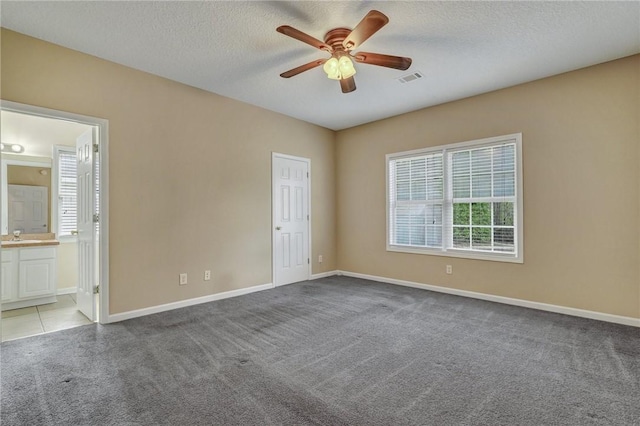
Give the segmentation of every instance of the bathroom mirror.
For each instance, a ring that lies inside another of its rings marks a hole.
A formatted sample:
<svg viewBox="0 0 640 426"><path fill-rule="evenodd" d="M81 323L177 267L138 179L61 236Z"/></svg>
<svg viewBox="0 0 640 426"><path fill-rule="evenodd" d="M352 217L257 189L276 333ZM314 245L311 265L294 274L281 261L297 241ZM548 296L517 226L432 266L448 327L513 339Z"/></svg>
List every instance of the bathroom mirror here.
<svg viewBox="0 0 640 426"><path fill-rule="evenodd" d="M27 234L51 232L51 192L52 177L50 160L37 162L8 159L2 158L2 235L8 235L17 230Z"/></svg>

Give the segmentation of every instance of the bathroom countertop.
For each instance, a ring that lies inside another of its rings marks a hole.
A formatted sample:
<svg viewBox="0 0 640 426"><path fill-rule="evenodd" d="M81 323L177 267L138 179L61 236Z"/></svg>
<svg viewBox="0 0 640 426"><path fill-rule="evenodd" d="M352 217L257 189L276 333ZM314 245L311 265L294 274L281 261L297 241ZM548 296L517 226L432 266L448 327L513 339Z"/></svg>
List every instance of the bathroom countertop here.
<svg viewBox="0 0 640 426"><path fill-rule="evenodd" d="M49 246L55 246L61 243L55 239L55 234L51 233L44 233L42 234L22 234L19 241L12 241L13 236L3 235L1 244L2 248L15 248L26 247Z"/></svg>
<svg viewBox="0 0 640 426"><path fill-rule="evenodd" d="M24 247L47 246L53 246L61 244L58 240L52 239L54 240L30 240L8 241L2 241L1 245L3 249L4 248L18 248Z"/></svg>

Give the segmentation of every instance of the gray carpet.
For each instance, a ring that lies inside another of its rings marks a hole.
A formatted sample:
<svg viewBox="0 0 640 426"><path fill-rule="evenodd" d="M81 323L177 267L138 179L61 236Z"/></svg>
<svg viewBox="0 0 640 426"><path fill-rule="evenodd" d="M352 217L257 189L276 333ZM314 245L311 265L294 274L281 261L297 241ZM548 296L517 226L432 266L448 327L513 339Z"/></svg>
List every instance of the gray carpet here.
<svg viewBox="0 0 640 426"><path fill-rule="evenodd" d="M103 326L88 326L1 344L2 425L512 425L640 425L640 329L345 277L332 277Z"/></svg>

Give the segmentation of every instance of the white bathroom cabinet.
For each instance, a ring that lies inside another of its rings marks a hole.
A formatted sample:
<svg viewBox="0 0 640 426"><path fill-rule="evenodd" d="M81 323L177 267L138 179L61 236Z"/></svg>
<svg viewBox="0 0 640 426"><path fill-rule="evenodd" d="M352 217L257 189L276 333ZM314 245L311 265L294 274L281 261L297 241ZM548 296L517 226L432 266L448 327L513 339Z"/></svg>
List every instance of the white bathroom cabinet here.
<svg viewBox="0 0 640 426"><path fill-rule="evenodd" d="M1 255L2 260L1 264L2 268L1 285L2 311L48 303L56 302L57 272L57 247L38 247L3 248Z"/></svg>

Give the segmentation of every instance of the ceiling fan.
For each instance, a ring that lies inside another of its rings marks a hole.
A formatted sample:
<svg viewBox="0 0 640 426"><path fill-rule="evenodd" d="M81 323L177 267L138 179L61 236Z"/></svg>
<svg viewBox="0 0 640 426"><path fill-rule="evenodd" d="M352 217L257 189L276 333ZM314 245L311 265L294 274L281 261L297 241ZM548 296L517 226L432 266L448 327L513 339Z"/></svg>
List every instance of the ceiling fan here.
<svg viewBox="0 0 640 426"><path fill-rule="evenodd" d="M343 94L356 90L354 75L356 71L352 59L359 63L381 66L401 70L407 70L413 61L409 58L375 53L363 52L351 53L389 22L388 16L376 10L371 10L353 30L346 28L336 28L327 32L323 42L288 25L284 25L277 28L278 32L308 44L318 49L330 53L332 57L325 59L319 59L284 72L280 76L284 78L289 78L322 65L325 72L330 79L339 80Z"/></svg>

